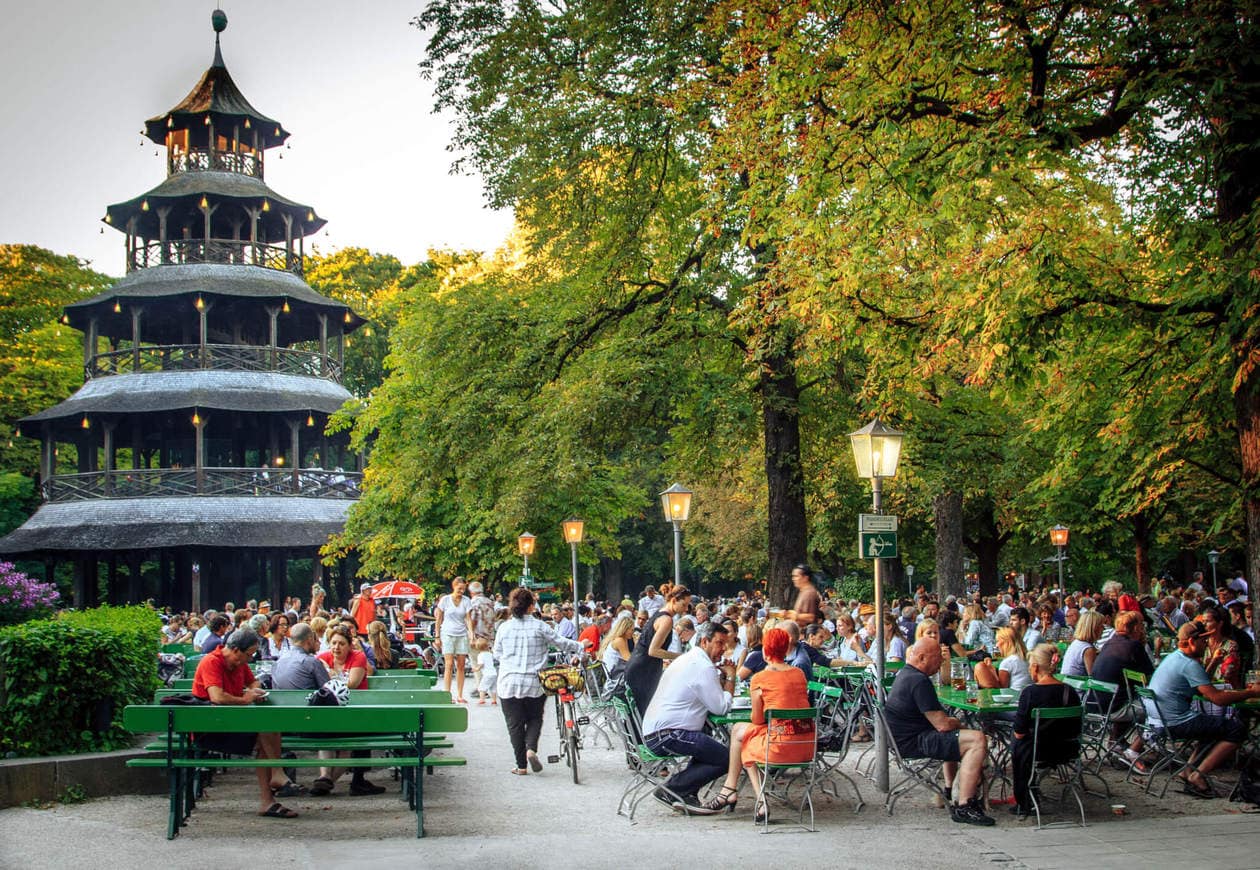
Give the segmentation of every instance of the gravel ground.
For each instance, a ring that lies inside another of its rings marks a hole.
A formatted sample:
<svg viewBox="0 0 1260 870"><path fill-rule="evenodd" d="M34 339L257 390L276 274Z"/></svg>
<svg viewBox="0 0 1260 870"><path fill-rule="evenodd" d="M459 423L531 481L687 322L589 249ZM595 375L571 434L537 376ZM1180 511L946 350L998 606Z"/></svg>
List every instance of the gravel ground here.
<svg viewBox="0 0 1260 870"><path fill-rule="evenodd" d="M718 854L725 868L764 866L792 855L825 855L832 866L951 868L993 863L1008 868L1051 866L1066 853L1063 844L1100 838L1137 843L1234 814L1228 822L1257 836L1246 857L1197 866L1260 866L1260 816L1237 816L1239 804L1196 800L1171 792L1162 802L1109 774L1115 798L1086 798L1089 831L1031 832L1032 822L1018 822L1000 806L992 809L999 826L988 830L955 824L918 791L901 800L891 818L877 801L854 815L852 803L820 795L817 801L819 834L788 830L788 821L772 823L776 836L763 836L753 828L751 800L744 796L734 815L685 818L647 799L632 824L616 814L616 803L626 776L619 752L608 751L602 742L582 754L582 783L574 786L564 765L548 765L541 775L510 776L511 756L500 710L472 704L468 733L454 736L454 753L469 759L466 768L442 769L425 779L426 840L414 839L414 819L383 770L371 777L393 787L380 797L348 797L346 778L329 797L288 799L284 803L303 815L294 821L255 817L256 787L251 771L221 772L176 841L165 840L166 799L161 796L125 796L45 809L11 809L0 812L0 867L31 868L164 866L201 857L213 848L215 864L262 860L270 867L335 867L377 858L423 859L428 867L457 867L487 861L502 867L550 867L607 862L610 856L668 855L662 837L683 848L691 861L708 850ZM549 712L540 749L542 755L556 751L556 736ZM874 801L878 793L870 783L859 779L864 799ZM1111 803L1126 803L1129 814L1120 819L1110 814ZM772 804L771 819L787 819L788 810ZM1148 868L1161 866L1157 857L1142 862ZM314 773L302 770L302 781L309 784ZM1130 867L1137 854L1125 853Z"/></svg>

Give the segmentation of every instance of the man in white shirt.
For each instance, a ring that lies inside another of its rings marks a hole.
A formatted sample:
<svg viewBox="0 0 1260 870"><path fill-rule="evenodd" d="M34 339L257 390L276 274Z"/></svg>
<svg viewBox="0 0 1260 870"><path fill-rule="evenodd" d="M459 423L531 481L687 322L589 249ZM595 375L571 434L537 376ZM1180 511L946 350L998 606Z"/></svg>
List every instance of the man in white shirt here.
<svg viewBox="0 0 1260 870"><path fill-rule="evenodd" d="M563 617L557 622L556 629L557 633L563 637L572 640L576 640L578 636L578 630L574 620L574 609L572 604L565 604L562 609Z"/></svg>
<svg viewBox="0 0 1260 870"><path fill-rule="evenodd" d="M665 606L666 602L664 597L657 592L654 586L650 585L645 588L643 597L639 598L638 609L647 612L649 623L658 611Z"/></svg>
<svg viewBox="0 0 1260 870"><path fill-rule="evenodd" d="M1002 596L1001 602L995 610L993 624L995 627L1008 625L1013 605L1011 596L1008 594Z"/></svg>
<svg viewBox="0 0 1260 870"><path fill-rule="evenodd" d="M203 645L211 633L209 626L210 621L218 612L214 610L207 610L204 614L204 619L205 623L195 634L193 640L193 644L196 650L200 651Z"/></svg>
<svg viewBox="0 0 1260 870"><path fill-rule="evenodd" d="M664 673L643 718L642 727L645 745L657 755L687 756L692 759L690 764L670 778L654 795L657 799L689 814L711 814L717 811L701 806L697 793L704 785L726 774L729 760L729 748L703 732L709 714L723 715L730 710L735 679L734 663L722 660L728 631L720 624L709 621L696 632L693 649L672 661Z"/></svg>
<svg viewBox="0 0 1260 870"><path fill-rule="evenodd" d="M1241 572L1236 577L1229 581L1228 585L1230 589L1237 593L1242 597L1246 597L1248 593L1248 585Z"/></svg>

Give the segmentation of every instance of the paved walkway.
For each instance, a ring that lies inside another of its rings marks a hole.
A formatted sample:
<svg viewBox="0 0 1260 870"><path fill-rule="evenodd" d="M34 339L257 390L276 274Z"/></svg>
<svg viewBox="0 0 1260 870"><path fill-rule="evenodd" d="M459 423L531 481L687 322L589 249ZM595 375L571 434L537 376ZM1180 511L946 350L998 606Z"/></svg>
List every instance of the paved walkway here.
<svg viewBox="0 0 1260 870"><path fill-rule="evenodd" d="M455 736L456 752L470 759L467 769L441 770L426 779L427 839L415 840L413 817L393 792L380 797L351 798L338 791L324 799L301 798L285 802L303 815L290 821L256 818L252 772L222 774L177 840L165 840L166 800L160 796L128 796L42 810L0 810L0 868L171 867L205 862L212 849L215 865L333 868L377 860L422 861L429 868L464 867L476 864L497 868L628 865L653 854L670 863L690 865L711 855L726 870L797 863L815 855L829 867L896 868L1140 868L1260 868L1260 815L1238 814L1238 804L1173 797L1163 802L1146 799L1130 785L1117 788L1133 815L1118 819L1110 815L1107 800L1088 800L1089 827L1036 831L997 808L999 827L983 829L953 824L945 813L913 795L899 803L896 817L888 817L877 803L854 815L851 804L820 800L817 834L783 830L767 837L755 832L750 801L744 800L732 816L687 819L646 800L634 825L614 813L625 774L619 754L599 747L583 754L583 784L572 785L565 768L550 766L540 775L516 778L507 772L512 765L500 711L473 705L469 733ZM556 749L550 718L543 734L542 754ZM877 792L863 781L863 795L871 801Z"/></svg>

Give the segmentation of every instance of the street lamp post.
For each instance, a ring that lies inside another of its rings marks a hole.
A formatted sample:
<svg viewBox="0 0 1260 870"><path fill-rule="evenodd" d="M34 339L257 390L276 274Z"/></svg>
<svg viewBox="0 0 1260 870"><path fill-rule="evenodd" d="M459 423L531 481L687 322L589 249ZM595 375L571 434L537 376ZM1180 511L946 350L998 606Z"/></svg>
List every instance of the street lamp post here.
<svg viewBox="0 0 1260 870"><path fill-rule="evenodd" d="M915 571L915 566L912 564L907 564L904 569L907 577L908 591L909 595L913 596L914 592L913 582L913 578Z"/></svg>
<svg viewBox="0 0 1260 870"><path fill-rule="evenodd" d="M1065 550L1069 541L1069 529L1061 524L1057 524L1050 529L1050 535L1051 543L1057 548L1058 554L1058 587L1061 593L1064 588L1063 571L1063 563L1065 555Z"/></svg>
<svg viewBox="0 0 1260 870"><path fill-rule="evenodd" d="M882 479L895 477L904 434L886 426L878 419L849 435L858 475L871 481L873 512L882 513ZM885 647L883 571L882 559L874 558L874 583L876 636L875 641L876 691L881 708L885 699L884 677L885 667ZM878 717L875 738L875 779L877 787L885 793L889 791L889 764L888 737Z"/></svg>
<svg viewBox="0 0 1260 870"><path fill-rule="evenodd" d="M692 492L679 484L674 482L668 489L660 493L663 511L666 519L672 523L674 532L674 583L677 587L682 585L681 559L682 525L689 517L691 502Z"/></svg>
<svg viewBox="0 0 1260 870"><path fill-rule="evenodd" d="M518 536L518 550L524 561L524 564L521 585L525 585L530 576L528 562L529 556L534 552L535 542L535 536L527 532Z"/></svg>
<svg viewBox="0 0 1260 870"><path fill-rule="evenodd" d="M565 538L571 548L572 586L573 602L576 615L577 601L577 568L578 564L577 557L577 546L583 540L584 522L576 518L571 518L561 524Z"/></svg>
<svg viewBox="0 0 1260 870"><path fill-rule="evenodd" d="M1214 549L1209 551L1207 555L1212 569L1212 573L1213 589L1215 590L1217 583L1217 564L1219 559L1220 553Z"/></svg>

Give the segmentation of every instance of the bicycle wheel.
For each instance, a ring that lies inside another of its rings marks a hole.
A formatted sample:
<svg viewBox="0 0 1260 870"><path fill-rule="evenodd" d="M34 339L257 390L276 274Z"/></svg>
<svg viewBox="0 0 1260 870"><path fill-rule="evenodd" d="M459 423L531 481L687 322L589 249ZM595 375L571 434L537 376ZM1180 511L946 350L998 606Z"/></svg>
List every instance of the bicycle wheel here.
<svg viewBox="0 0 1260 870"><path fill-rule="evenodd" d="M579 736L575 710L573 701L565 702L566 727L567 733L566 746L565 750L568 763L571 769L572 779L575 784L579 783L578 763L579 759Z"/></svg>

